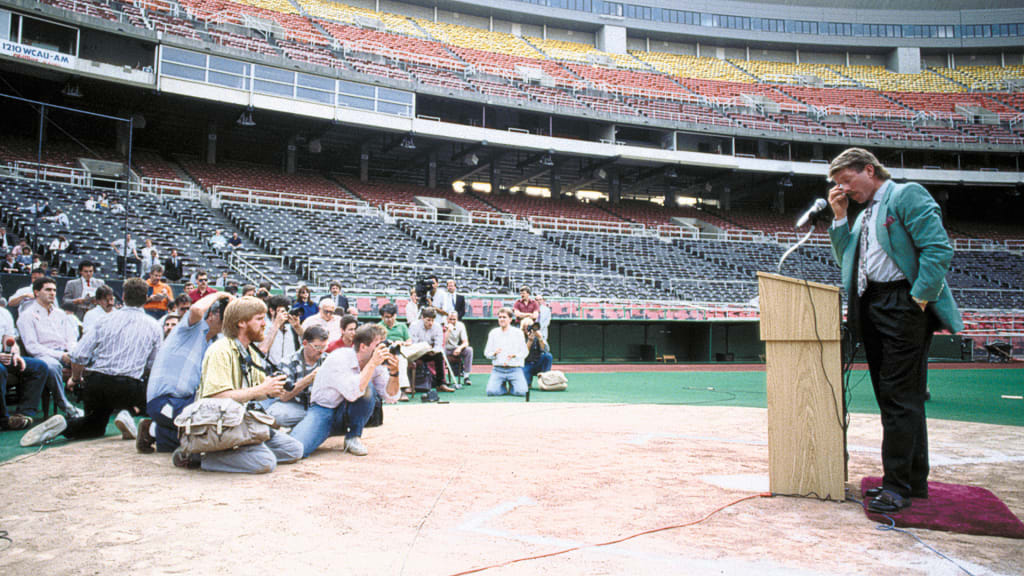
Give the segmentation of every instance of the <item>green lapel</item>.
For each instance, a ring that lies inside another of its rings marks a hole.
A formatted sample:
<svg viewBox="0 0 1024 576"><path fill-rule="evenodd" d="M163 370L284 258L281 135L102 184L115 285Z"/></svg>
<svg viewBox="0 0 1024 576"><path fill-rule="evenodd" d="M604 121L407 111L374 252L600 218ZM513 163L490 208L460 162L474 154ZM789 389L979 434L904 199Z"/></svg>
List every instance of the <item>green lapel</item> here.
<svg viewBox="0 0 1024 576"><path fill-rule="evenodd" d="M879 213L875 215L876 239L880 244L884 250L886 254L894 255L895 253L892 246L888 228L885 224L889 217L890 212L889 207L895 195L895 185L891 179L886 184L884 190L879 190L885 193L882 199L879 203Z"/></svg>

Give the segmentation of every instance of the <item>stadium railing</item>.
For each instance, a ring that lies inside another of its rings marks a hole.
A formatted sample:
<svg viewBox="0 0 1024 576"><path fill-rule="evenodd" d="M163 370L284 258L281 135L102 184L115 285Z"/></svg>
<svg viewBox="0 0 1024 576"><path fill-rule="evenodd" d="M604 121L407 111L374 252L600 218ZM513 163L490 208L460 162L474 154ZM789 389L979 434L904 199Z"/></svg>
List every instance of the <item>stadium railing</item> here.
<svg viewBox="0 0 1024 576"><path fill-rule="evenodd" d="M759 318L758 307L752 304L701 302L687 302L653 299L577 298L545 297L552 310L552 317L561 320L632 320L641 321L720 320L739 320L754 321ZM400 316L404 315L405 306L409 301L409 293L395 290L346 292L350 302L355 302L360 316L369 317L379 316L379 307L391 302L398 307ZM510 294L466 294L467 306L466 318L491 320L496 318L497 311L504 307L511 308L518 297ZM310 286L316 300L317 295L328 293L327 286ZM285 293L293 295L298 285L283 286Z"/></svg>
<svg viewBox="0 0 1024 576"><path fill-rule="evenodd" d="M55 183L63 183L87 188L100 187L104 192L111 189L124 190L124 179L112 179L93 176L89 171L79 168L22 161L15 161L4 166L2 170L5 175L18 178ZM190 198L198 198L199 190L193 183L174 179L143 177L131 180L131 192L136 193L146 193L161 196L172 196Z"/></svg>
<svg viewBox="0 0 1024 576"><path fill-rule="evenodd" d="M529 216L528 220L532 228L539 230L549 230L602 233L628 235L647 235L647 229L645 225L637 223L573 219L543 216Z"/></svg>
<svg viewBox="0 0 1024 576"><path fill-rule="evenodd" d="M402 218L435 221L438 219L438 212L435 207L400 203L386 203L383 208L384 213L388 216L395 218Z"/></svg>
<svg viewBox="0 0 1024 576"><path fill-rule="evenodd" d="M211 192L216 204L227 202L232 203L271 206L286 208L298 208L312 210L322 210L372 215L379 213L376 209L370 206L364 201L346 198L335 198L323 196L314 196L284 192L265 190L259 190L219 185L211 187Z"/></svg>
<svg viewBox="0 0 1024 576"><path fill-rule="evenodd" d="M673 239L689 239L696 240L700 238L700 229L689 225L685 227L672 224L662 224L657 227L656 231L658 237Z"/></svg>
<svg viewBox="0 0 1024 576"><path fill-rule="evenodd" d="M514 214L503 213L487 211L470 211L469 216L461 215L451 215L450 220L457 223L509 227L523 227L529 225L522 221L519 217Z"/></svg>
<svg viewBox="0 0 1024 576"><path fill-rule="evenodd" d="M268 275L257 266L248 260L255 255L264 261L269 257L281 259L281 266L284 267L283 256L272 256L264 254L256 254L233 251L228 254L227 261L230 267L243 276L256 283L263 281L269 282L274 289L282 289L282 285L275 279Z"/></svg>
<svg viewBox="0 0 1024 576"><path fill-rule="evenodd" d="M787 245L794 244L802 238L803 234L780 232L775 232L774 237L776 242L783 245ZM810 236L805 245L818 246L830 246L831 242L829 236L824 233L815 233Z"/></svg>
<svg viewBox="0 0 1024 576"><path fill-rule="evenodd" d="M468 267L454 263L441 267L436 264L399 262L384 260L375 260L344 258L315 257L310 256L305 259L307 270L313 270L314 260L317 264L332 263L337 264L339 268L347 268L353 272L357 266L369 266L385 268L394 271L416 270L421 272L442 275L455 276L460 272L470 271L483 276L488 279L492 279L492 269L485 267ZM321 278L319 273L313 272L310 287L313 292L327 292L327 278ZM289 286L284 289L294 291L295 286Z"/></svg>

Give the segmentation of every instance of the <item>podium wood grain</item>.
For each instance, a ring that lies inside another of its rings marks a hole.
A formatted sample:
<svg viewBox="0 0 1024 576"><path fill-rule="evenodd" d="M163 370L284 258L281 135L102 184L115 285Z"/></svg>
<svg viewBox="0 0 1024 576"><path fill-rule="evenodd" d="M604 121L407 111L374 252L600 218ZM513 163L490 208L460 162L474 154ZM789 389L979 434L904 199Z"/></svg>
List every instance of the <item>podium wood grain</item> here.
<svg viewBox="0 0 1024 576"><path fill-rule="evenodd" d="M758 273L761 314L760 336L766 343L766 362L770 488L773 493L809 495L836 500L844 500L845 464L845 440L841 425L843 407L839 332L840 302L838 288L766 273Z"/></svg>

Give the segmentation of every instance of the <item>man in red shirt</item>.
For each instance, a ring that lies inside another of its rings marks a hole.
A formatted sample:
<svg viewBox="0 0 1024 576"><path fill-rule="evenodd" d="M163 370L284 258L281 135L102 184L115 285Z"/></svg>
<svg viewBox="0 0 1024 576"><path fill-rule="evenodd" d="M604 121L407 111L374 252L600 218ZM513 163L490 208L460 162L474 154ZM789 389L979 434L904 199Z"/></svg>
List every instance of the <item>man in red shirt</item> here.
<svg viewBox="0 0 1024 576"><path fill-rule="evenodd" d="M520 290L520 299L513 304L514 319L517 324L524 318L530 318L536 322L539 316L539 303L532 299L532 293L529 287L523 286Z"/></svg>
<svg viewBox="0 0 1024 576"><path fill-rule="evenodd" d="M205 296L217 292L208 285L208 273L204 270L198 270L196 273L197 288L189 292L188 295L193 304Z"/></svg>

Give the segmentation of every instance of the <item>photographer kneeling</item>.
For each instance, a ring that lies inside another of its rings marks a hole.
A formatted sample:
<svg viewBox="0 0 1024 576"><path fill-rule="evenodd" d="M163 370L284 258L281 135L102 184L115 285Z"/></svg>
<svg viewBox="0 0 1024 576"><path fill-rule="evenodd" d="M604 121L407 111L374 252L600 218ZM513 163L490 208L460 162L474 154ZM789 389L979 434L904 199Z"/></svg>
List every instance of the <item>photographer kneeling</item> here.
<svg viewBox="0 0 1024 576"><path fill-rule="evenodd" d="M528 387L532 387L533 377L539 373L550 371L552 367L553 357L550 353L548 345L541 332L539 324L528 318L524 318L521 322L521 328L524 334L528 351L523 368L524 377Z"/></svg>
<svg viewBox="0 0 1024 576"><path fill-rule="evenodd" d="M393 403L399 399L399 382L398 361L383 344L385 329L376 323L362 326L356 331L351 348L342 348L330 354L318 371L312 386L311 402L304 419L293 428L292 437L302 443L302 457L308 457L330 436L345 434L344 450L358 456L365 456L367 452L360 439L365 425L373 413L379 395L384 402Z"/></svg>
<svg viewBox="0 0 1024 576"><path fill-rule="evenodd" d="M310 388L320 367L326 358L324 351L327 346L328 331L319 326L312 326L304 332L301 347L285 362L278 366L292 385L291 390L287 385L279 398L264 400L263 405L267 413L274 417L280 426L293 427L304 418L310 403Z"/></svg>

